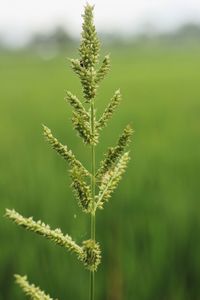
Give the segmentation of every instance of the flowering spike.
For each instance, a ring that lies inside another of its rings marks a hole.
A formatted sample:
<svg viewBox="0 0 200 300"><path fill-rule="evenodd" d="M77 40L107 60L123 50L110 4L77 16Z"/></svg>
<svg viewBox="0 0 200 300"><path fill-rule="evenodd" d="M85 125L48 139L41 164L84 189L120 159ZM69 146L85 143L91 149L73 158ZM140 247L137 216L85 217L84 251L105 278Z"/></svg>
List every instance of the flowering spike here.
<svg viewBox="0 0 200 300"><path fill-rule="evenodd" d="M81 115L82 119L87 122L89 122L90 118L89 114L88 114L83 105L78 98L69 91L67 91L66 94L66 100L74 109L77 114Z"/></svg>
<svg viewBox="0 0 200 300"><path fill-rule="evenodd" d="M58 229L52 230L49 225L47 225L40 221L34 221L32 217L26 218L21 215L14 210L6 209L6 213L5 216L9 218L11 220L18 225L23 227L28 230L36 233L43 236L52 241L56 244L63 247L69 251L74 252L79 260L84 263L84 264L87 269L94 268L96 269L100 261L100 247L99 249L98 243L94 242L93 247L94 245L94 253L96 252L98 247L98 255L96 254L94 259L93 260L89 259L89 255L91 255L91 254L84 245L84 241L82 246L80 246L75 242L72 239L68 234L64 235L61 231L62 230Z"/></svg>
<svg viewBox="0 0 200 300"><path fill-rule="evenodd" d="M81 63L85 69L89 69L95 65L97 63L99 55L100 44L97 35L93 20L93 11L94 7L88 4L86 4L85 9L83 16L83 21L82 30L83 28L82 35L82 39L79 50Z"/></svg>
<svg viewBox="0 0 200 300"><path fill-rule="evenodd" d="M81 62L77 59L70 59L71 63L71 66L74 71L78 76L80 79L82 85L85 102L89 103L95 97L97 89L97 85L95 81L96 76L96 72L93 67L87 69L83 67Z"/></svg>
<svg viewBox="0 0 200 300"><path fill-rule="evenodd" d="M94 68L95 65L98 61L100 45L97 35L95 27L93 21L93 6L86 4L83 16L83 25L82 38L79 50L80 55L80 59L70 59L71 63L71 66L74 71L79 77L82 85L84 97L86 102L90 102L95 97L97 88L96 77L96 72Z"/></svg>
<svg viewBox="0 0 200 300"><path fill-rule="evenodd" d="M78 167L76 166L70 171L72 180L72 185L74 192L79 204L83 211L87 213L91 212L92 206L92 196L90 188L83 179L83 176L81 176L81 173Z"/></svg>
<svg viewBox="0 0 200 300"><path fill-rule="evenodd" d="M125 172L127 165L128 162L130 158L128 151L121 156L115 167L109 169L102 177L101 182L99 189L99 193L96 197L96 202L95 209L99 208L101 209L103 208L103 204L111 197L111 195L116 188L121 178L123 173Z"/></svg>
<svg viewBox="0 0 200 300"><path fill-rule="evenodd" d="M85 144L92 145L96 145L98 142L98 134L96 130L94 133L92 133L90 123L86 121L84 121L83 117L75 112L73 112L72 122L74 129L76 129L78 133L78 134L83 140Z"/></svg>
<svg viewBox="0 0 200 300"><path fill-rule="evenodd" d="M99 170L97 172L96 176L100 182L103 175L115 164L120 157L124 151L127 145L129 144L133 131L129 124L124 129L122 134L119 138L116 146L114 147L110 147L107 152L104 159L101 163Z"/></svg>
<svg viewBox="0 0 200 300"><path fill-rule="evenodd" d="M62 145L53 135L51 131L47 126L43 125L44 133L44 135L47 141L49 142L53 149L67 161L71 167L76 166L78 166L81 172L86 176L90 176L90 174L89 173L81 163L81 162L77 160L75 156L72 152L72 151L67 148L67 146Z"/></svg>
<svg viewBox="0 0 200 300"><path fill-rule="evenodd" d="M96 83L98 83L102 80L103 80L105 76L106 76L110 69L110 56L108 55L106 55L103 61L101 66L97 72L96 75L96 80L95 78Z"/></svg>
<svg viewBox="0 0 200 300"><path fill-rule="evenodd" d="M39 221L34 221L32 217L26 218L21 215L14 210L12 210L6 209L6 213L5 216L9 218L11 220L18 225L23 227L28 230L36 233L43 236L52 241L56 244L61 246L67 249L68 250L73 252L77 254L80 260L83 256L83 251L81 247L75 243L69 235L65 235L60 231L62 230L58 229L52 230L49 225L45 225L43 222Z"/></svg>
<svg viewBox="0 0 200 300"><path fill-rule="evenodd" d="M117 90L114 94L114 96L112 97L110 102L106 108L100 119L97 121L96 126L99 129L103 129L107 124L107 122L112 116L119 104L121 100L121 95L120 90Z"/></svg>
<svg viewBox="0 0 200 300"><path fill-rule="evenodd" d="M31 300L54 300L50 296L46 294L38 287L33 284L30 284L28 281L27 276L21 276L17 274L16 273L15 278L16 282L21 288L25 294L25 295L30 297Z"/></svg>
<svg viewBox="0 0 200 300"><path fill-rule="evenodd" d="M90 239L90 240L83 241L83 250L85 254L85 258L84 258L83 262L86 268L91 271L96 271L99 264L100 264L101 260L101 253L99 244L95 242L96 241Z"/></svg>

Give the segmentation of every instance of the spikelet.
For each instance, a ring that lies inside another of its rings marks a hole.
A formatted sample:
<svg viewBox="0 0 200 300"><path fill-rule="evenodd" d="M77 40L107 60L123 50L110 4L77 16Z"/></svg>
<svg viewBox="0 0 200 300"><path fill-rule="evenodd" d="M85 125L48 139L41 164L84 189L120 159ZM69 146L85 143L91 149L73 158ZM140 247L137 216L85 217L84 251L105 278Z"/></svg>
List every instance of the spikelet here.
<svg viewBox="0 0 200 300"><path fill-rule="evenodd" d="M101 183L99 189L99 193L97 197L96 195L96 204L95 209L98 208L102 209L105 202L108 201L111 196L111 195L116 188L122 176L126 169L128 161L130 160L128 151L121 156L121 157L115 167L114 167L105 173L101 180Z"/></svg>
<svg viewBox="0 0 200 300"><path fill-rule="evenodd" d="M62 145L53 135L51 131L47 126L43 125L44 133L44 135L46 139L50 144L55 151L68 162L71 167L76 166L78 166L81 173L85 175L86 176L90 176L89 172L84 167L79 160L77 160L75 156L72 152L72 151L67 148L67 146Z"/></svg>
<svg viewBox="0 0 200 300"><path fill-rule="evenodd" d="M79 50L81 62L84 68L88 69L94 66L98 61L100 45L97 35L93 20L93 11L94 7L88 4L86 4L85 9L83 16L83 21L82 30L83 28L82 35L82 39Z"/></svg>
<svg viewBox="0 0 200 300"><path fill-rule="evenodd" d="M30 297L31 300L54 300L50 296L46 294L38 287L33 284L30 284L28 281L27 276L21 276L17 274L16 273L15 278L16 282L21 288L25 294L26 296ZM57 298L56 300L58 300Z"/></svg>
<svg viewBox="0 0 200 300"><path fill-rule="evenodd" d="M72 180L72 184L71 185L74 191L75 197L77 198L79 206L81 207L83 211L87 213L91 212L92 206L92 196L90 187L87 185L83 178L83 177L80 172L78 167L76 166L70 170Z"/></svg>
<svg viewBox="0 0 200 300"><path fill-rule="evenodd" d="M128 125L124 128L123 132L119 138L116 146L114 147L110 147L107 152L103 161L101 162L99 170L97 172L96 176L99 181L101 181L102 176L104 176L109 169L115 164L124 151L126 147L129 143L133 132L132 128Z"/></svg>
<svg viewBox="0 0 200 300"><path fill-rule="evenodd" d="M56 244L65 248L70 251L75 252L81 261L84 255L83 251L81 247L75 243L69 235L65 235L60 231L62 230L58 229L52 230L49 225L47 225L40 221L34 221L32 217L26 218L21 215L14 210L12 210L6 209L6 213L5 216L9 218L11 220L18 225L23 227L28 230L36 233L43 236L52 241Z"/></svg>
<svg viewBox="0 0 200 300"><path fill-rule="evenodd" d="M106 55L103 61L101 66L97 72L96 71L96 75L95 82L98 83L103 80L105 76L106 76L110 69L110 59L109 55Z"/></svg>
<svg viewBox="0 0 200 300"><path fill-rule="evenodd" d="M103 129L107 124L107 122L112 116L119 104L121 100L121 95L120 90L118 90L113 94L115 95L111 98L110 102L103 113L101 117L97 122L96 127L99 129Z"/></svg>

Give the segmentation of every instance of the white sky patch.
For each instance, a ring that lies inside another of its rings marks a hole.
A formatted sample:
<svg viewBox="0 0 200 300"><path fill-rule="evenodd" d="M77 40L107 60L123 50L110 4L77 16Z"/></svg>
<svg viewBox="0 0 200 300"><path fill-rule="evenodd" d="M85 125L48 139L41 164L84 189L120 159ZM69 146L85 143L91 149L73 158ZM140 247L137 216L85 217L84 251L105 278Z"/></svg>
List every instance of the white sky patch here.
<svg viewBox="0 0 200 300"><path fill-rule="evenodd" d="M123 34L130 33L136 33L152 24L158 31L167 31L179 26L184 23L191 22L200 23L200 0L94 0L88 2L95 5L95 22L98 31L102 31L110 33L115 32ZM72 35L77 36L80 34L81 26L81 20L80 16L83 11L83 7L86 1L80 0L0 0L0 36L3 35L8 40L19 41L27 38L32 32L45 32L52 31L56 25L63 25Z"/></svg>

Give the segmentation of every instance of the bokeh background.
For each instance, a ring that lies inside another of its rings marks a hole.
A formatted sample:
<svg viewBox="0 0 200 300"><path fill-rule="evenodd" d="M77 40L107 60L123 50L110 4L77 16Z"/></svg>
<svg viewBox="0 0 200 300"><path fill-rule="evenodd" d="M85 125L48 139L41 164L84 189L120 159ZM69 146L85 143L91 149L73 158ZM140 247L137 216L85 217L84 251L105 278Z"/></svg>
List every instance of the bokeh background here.
<svg viewBox="0 0 200 300"><path fill-rule="evenodd" d="M131 123L135 131L131 147L132 159L127 172L110 202L97 215L97 239L101 242L103 254L102 264L96 277L96 299L115 300L200 300L200 206L199 202L200 188L200 140L200 1L141 0L107 1L94 0L96 25L103 44L102 54L111 53L112 67L110 74L101 85L97 98L99 117L115 89L120 87L123 95L122 104L107 127L103 130L97 152L98 162L102 159L104 151L113 144L126 124ZM81 15L85 1L22 1L1 1L0 20L0 213L0 235L1 239L0 262L0 300L24 299L21 290L14 284L13 273L27 274L30 280L59 299L88 299L89 275L71 254L42 238L17 227L3 217L5 207L14 208L25 216L33 216L70 234L79 242L89 237L89 219L80 212L69 186L70 181L66 164L44 143L41 124L46 124L60 140L74 150L75 154L87 164L90 154L88 147L84 146L73 130L70 122L71 110L64 100L66 89L81 96L81 88L78 80L70 69L67 57L76 57L81 28Z"/></svg>

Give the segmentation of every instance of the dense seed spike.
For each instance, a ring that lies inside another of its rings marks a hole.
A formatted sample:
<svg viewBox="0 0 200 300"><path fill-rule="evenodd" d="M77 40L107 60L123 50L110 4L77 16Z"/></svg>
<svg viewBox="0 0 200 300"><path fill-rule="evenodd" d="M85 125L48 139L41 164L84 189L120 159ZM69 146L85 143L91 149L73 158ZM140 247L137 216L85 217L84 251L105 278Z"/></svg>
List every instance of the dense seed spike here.
<svg viewBox="0 0 200 300"><path fill-rule="evenodd" d="M99 244L95 242L96 241L90 239L83 242L83 250L85 254L85 258L83 262L84 263L86 268L91 271L96 271L99 264L100 264L101 260L101 253Z"/></svg>
<svg viewBox="0 0 200 300"><path fill-rule="evenodd" d="M88 69L82 67L82 63L77 59L70 59L72 69L73 69L80 79L83 90L84 98L85 98L85 102L88 103L96 96L97 89L97 85L95 81L96 76L96 72L94 68L92 67Z"/></svg>
<svg viewBox="0 0 200 300"><path fill-rule="evenodd" d="M110 147L105 155L105 157L103 161L101 162L100 167L96 175L96 176L100 182L102 177L110 168L114 167L113 166L118 160L124 151L127 145L129 144L133 131L129 124L124 128L123 132L119 138L116 146L114 147Z"/></svg>
<svg viewBox="0 0 200 300"><path fill-rule="evenodd" d="M16 282L21 288L25 294L26 296L30 297L31 300L54 300L50 296L46 294L38 287L33 284L30 284L27 278L27 276L21 276L17 274L15 276L15 280ZM57 298L56 300L58 300Z"/></svg>
<svg viewBox="0 0 200 300"><path fill-rule="evenodd" d="M96 126L98 129L102 129L106 126L108 121L112 116L119 104L121 100L121 95L120 90L118 90L113 94L115 95L111 98L110 102L103 113L100 119L97 121Z"/></svg>
<svg viewBox="0 0 200 300"><path fill-rule="evenodd" d="M65 98L68 103L72 106L77 114L81 115L82 119L87 122L89 122L90 117L88 113L85 109L83 105L78 98L69 91L67 91L66 94L66 98Z"/></svg>
<svg viewBox="0 0 200 300"><path fill-rule="evenodd" d="M90 188L86 183L83 178L80 171L79 172L79 168L75 166L70 172L71 174L72 182L72 186L76 197L80 206L84 212L89 213L91 212L92 206L92 196Z"/></svg>
<svg viewBox="0 0 200 300"><path fill-rule="evenodd" d="M79 160L77 160L75 156L72 152L72 151L67 148L67 146L62 145L53 135L51 131L47 126L43 125L44 135L46 139L50 144L55 151L68 162L71 167L76 166L78 166L79 167L81 172L86 176L90 176L89 172L84 167Z"/></svg>
<svg viewBox="0 0 200 300"><path fill-rule="evenodd" d="M100 190L98 196L96 196L96 204L95 209L99 208L102 209L105 202L108 201L111 196L111 195L116 188L121 178L123 173L125 172L128 162L130 158L128 151L121 156L121 157L117 163L113 168L111 168L103 175L99 189Z"/></svg>
<svg viewBox="0 0 200 300"><path fill-rule="evenodd" d="M106 55L104 59L100 68L99 69L96 74L96 80L95 78L96 83L98 83L105 78L105 77L109 71L110 69L110 56L108 55Z"/></svg>
<svg viewBox="0 0 200 300"><path fill-rule="evenodd" d="M93 134L91 128L91 127L89 122L83 120L82 116L74 112L73 111L72 123L75 130L77 130L78 134L83 140L85 144L92 145L96 145L98 142L98 134L96 130Z"/></svg>
<svg viewBox="0 0 200 300"><path fill-rule="evenodd" d="M80 260L82 256L83 258L83 251L81 247L75 243L69 235L65 235L60 231L62 230L58 229L52 230L49 225L47 225L40 221L34 221L32 217L27 218L22 216L14 210L12 210L6 209L6 213L5 216L9 218L11 220L18 225L23 227L28 230L36 233L43 236L52 241L56 244L61 246L67 249L68 250L73 252L77 254Z"/></svg>
<svg viewBox="0 0 200 300"><path fill-rule="evenodd" d="M82 39L79 50L80 56L80 60L82 64L85 69L88 69L92 67L97 63L99 55L100 44L97 35L93 20L93 11L94 7L88 4L85 6L85 10L83 16L83 21L82 30L83 28L82 35Z"/></svg>

